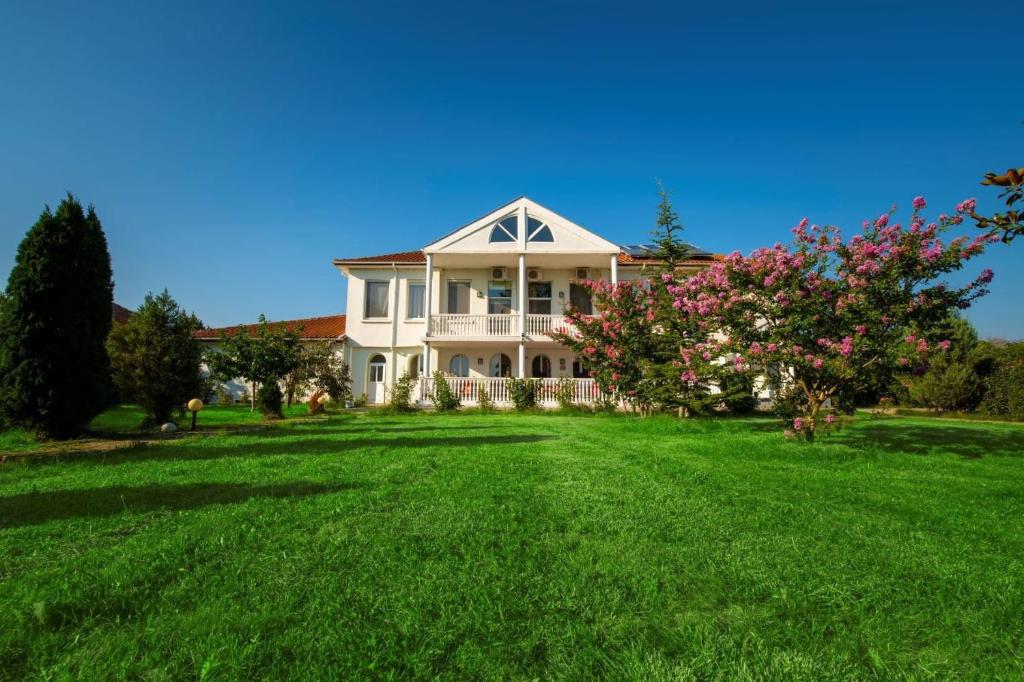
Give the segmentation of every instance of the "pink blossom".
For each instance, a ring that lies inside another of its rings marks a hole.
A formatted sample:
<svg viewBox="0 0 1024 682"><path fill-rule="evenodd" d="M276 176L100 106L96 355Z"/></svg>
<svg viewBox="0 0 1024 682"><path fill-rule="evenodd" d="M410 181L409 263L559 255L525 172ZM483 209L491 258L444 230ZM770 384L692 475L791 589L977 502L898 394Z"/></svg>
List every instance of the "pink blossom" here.
<svg viewBox="0 0 1024 682"><path fill-rule="evenodd" d="M970 213L974 211L976 207L976 199L971 198L966 200L965 200L956 205L956 209L957 213Z"/></svg>
<svg viewBox="0 0 1024 682"><path fill-rule="evenodd" d="M822 368L824 364L824 360L821 358L815 358L812 364L812 366L816 369L820 369Z"/></svg>
<svg viewBox="0 0 1024 682"><path fill-rule="evenodd" d="M939 342L938 345L943 351L948 351L951 346L951 340L946 339Z"/></svg>
<svg viewBox="0 0 1024 682"><path fill-rule="evenodd" d="M987 268L982 271L977 281L983 283L987 283L991 282L994 277L994 273L992 269Z"/></svg>
<svg viewBox="0 0 1024 682"><path fill-rule="evenodd" d="M858 335L865 335L867 331L867 329L866 325L860 324L855 327L855 330Z"/></svg>
<svg viewBox="0 0 1024 682"><path fill-rule="evenodd" d="M913 208L918 210L922 209L926 207L926 202L923 196L918 196L913 199Z"/></svg>
<svg viewBox="0 0 1024 682"><path fill-rule="evenodd" d="M798 417L793 420L793 426L796 431L802 431L804 427L804 420L800 417Z"/></svg>
<svg viewBox="0 0 1024 682"><path fill-rule="evenodd" d="M900 357L897 361L900 366L906 366L910 363L909 362L908 358L904 357Z"/></svg>
<svg viewBox="0 0 1024 682"><path fill-rule="evenodd" d="M833 413L829 413L825 418L825 422L830 425L834 423L836 421L836 417Z"/></svg>

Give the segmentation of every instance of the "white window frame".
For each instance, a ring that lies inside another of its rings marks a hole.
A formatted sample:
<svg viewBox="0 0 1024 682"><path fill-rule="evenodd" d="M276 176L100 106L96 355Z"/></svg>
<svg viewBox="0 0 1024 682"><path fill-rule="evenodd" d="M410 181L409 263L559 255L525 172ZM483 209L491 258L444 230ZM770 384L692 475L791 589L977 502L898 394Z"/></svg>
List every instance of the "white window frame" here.
<svg viewBox="0 0 1024 682"><path fill-rule="evenodd" d="M391 319L390 314L390 299L391 295L390 290L390 280L385 280L369 279L364 281L364 291L363 320L368 321L386 321ZM386 288L387 294L385 298L385 310L383 316L369 316L369 304L370 300L369 291L372 284L383 284Z"/></svg>
<svg viewBox="0 0 1024 682"><path fill-rule="evenodd" d="M420 321L425 319L425 314L427 303L425 296L426 289L425 282L421 280L408 280L406 287L406 306L405 319L410 320L415 320ZM409 316L409 309L412 302L412 293L413 287L421 287L422 298L421 307L424 313L417 317Z"/></svg>

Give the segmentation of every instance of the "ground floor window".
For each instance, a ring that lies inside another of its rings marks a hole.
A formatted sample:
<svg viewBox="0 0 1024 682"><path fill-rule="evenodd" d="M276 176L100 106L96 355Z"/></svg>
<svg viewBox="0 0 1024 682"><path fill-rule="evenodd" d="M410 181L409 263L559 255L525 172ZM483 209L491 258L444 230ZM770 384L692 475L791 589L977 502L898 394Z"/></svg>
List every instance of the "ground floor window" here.
<svg viewBox="0 0 1024 682"><path fill-rule="evenodd" d="M416 354L410 357L408 371L411 378L418 378L423 375L424 357L422 354Z"/></svg>
<svg viewBox="0 0 1024 682"><path fill-rule="evenodd" d="M494 356L493 356L490 362L490 377L511 377L511 361L508 355L500 353Z"/></svg>
<svg viewBox="0 0 1024 682"><path fill-rule="evenodd" d="M535 378L551 378L551 363L549 358L545 355L541 354L534 357L532 364L532 376Z"/></svg>
<svg viewBox="0 0 1024 682"><path fill-rule="evenodd" d="M585 362L578 358L573 361L572 371L574 378L587 378L591 377L591 373Z"/></svg>
<svg viewBox="0 0 1024 682"><path fill-rule="evenodd" d="M450 375L457 377L469 377L469 360L467 356L463 354L457 354L450 359Z"/></svg>

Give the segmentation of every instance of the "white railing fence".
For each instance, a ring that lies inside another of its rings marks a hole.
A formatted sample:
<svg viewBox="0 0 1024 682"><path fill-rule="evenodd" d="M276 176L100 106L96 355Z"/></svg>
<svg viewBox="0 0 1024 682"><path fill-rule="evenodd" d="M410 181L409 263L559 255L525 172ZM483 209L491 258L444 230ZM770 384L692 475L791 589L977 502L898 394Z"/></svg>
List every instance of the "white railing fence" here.
<svg viewBox="0 0 1024 682"><path fill-rule="evenodd" d="M430 336L454 336L458 337L475 336L512 336L519 335L519 319L517 314L441 314L430 316Z"/></svg>
<svg viewBox="0 0 1024 682"><path fill-rule="evenodd" d="M478 404L481 387L486 389L491 401L498 405L509 405L508 378L487 378L445 377L450 389L459 396L463 404ZM600 397L600 391L594 379L573 379L574 389L574 403L583 405L596 403ZM550 378L546 379L538 379L537 403L541 405L550 406L557 404L556 391L559 379ZM431 376L419 379L415 394L421 402L431 402L434 388L434 380Z"/></svg>
<svg viewBox="0 0 1024 682"><path fill-rule="evenodd" d="M539 336L548 335L554 331L571 331L572 327L571 323L565 316L559 315L526 315L526 334L530 336Z"/></svg>

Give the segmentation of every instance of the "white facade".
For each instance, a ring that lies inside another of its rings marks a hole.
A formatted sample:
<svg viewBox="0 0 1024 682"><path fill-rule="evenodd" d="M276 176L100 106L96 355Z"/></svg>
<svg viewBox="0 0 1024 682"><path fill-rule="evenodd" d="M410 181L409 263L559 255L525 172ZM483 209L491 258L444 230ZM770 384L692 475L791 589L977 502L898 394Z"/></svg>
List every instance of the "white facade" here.
<svg viewBox="0 0 1024 682"><path fill-rule="evenodd" d="M348 280L346 345L353 378L353 395L365 394L370 402L383 402L402 372L428 377L437 369L457 379L520 377L556 378L568 376L590 383L568 349L553 341L546 333L566 325L562 313L571 300L582 301L581 280L601 279L613 282L641 276L642 265L622 256L622 248L528 199L522 197L462 227L415 252L333 261ZM476 381L460 382L469 396Z"/></svg>

